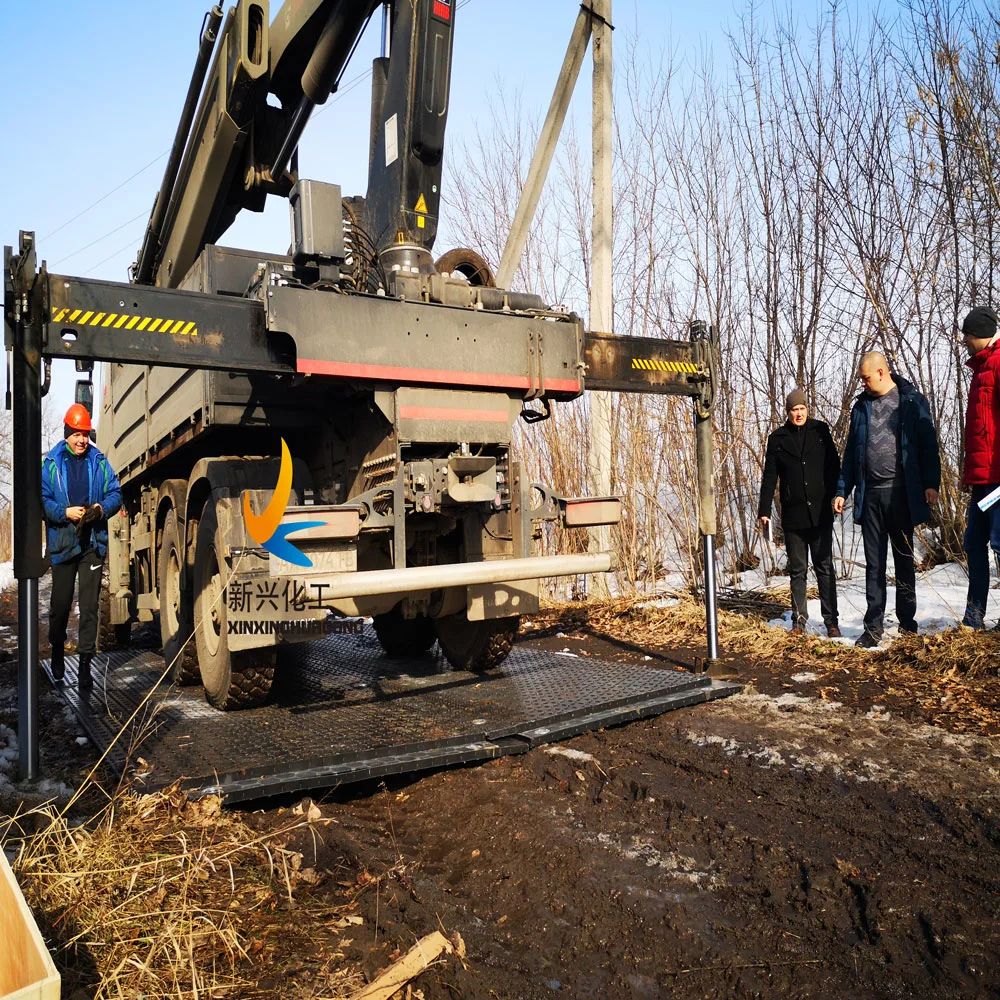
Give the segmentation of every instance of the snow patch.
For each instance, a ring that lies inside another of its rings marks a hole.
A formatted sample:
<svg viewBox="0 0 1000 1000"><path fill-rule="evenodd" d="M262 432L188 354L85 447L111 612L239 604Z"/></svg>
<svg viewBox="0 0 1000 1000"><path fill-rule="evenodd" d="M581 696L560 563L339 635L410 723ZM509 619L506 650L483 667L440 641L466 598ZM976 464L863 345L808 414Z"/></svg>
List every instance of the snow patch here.
<svg viewBox="0 0 1000 1000"><path fill-rule="evenodd" d="M809 671L803 672L791 676L791 680L796 683L810 683L819 679L819 675Z"/></svg>
<svg viewBox="0 0 1000 1000"><path fill-rule="evenodd" d="M628 845L620 844L607 833L598 833L595 838L598 844L621 855L628 860L640 862L648 868L655 868L667 873L672 877L697 885L705 884L708 888L714 888L717 882L716 877L709 872L699 870L700 866L695 859L676 853L663 853L649 842L634 835Z"/></svg>
<svg viewBox="0 0 1000 1000"><path fill-rule="evenodd" d="M561 756L578 761L596 761L596 758L591 754L581 751L557 745L551 746L543 748L547 754Z"/></svg>

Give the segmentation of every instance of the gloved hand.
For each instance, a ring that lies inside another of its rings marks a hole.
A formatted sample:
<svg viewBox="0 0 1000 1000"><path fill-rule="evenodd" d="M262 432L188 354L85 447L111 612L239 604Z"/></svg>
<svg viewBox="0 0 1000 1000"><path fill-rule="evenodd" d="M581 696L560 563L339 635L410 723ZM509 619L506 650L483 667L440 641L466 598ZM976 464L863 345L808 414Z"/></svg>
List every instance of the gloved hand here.
<svg viewBox="0 0 1000 1000"><path fill-rule="evenodd" d="M87 526L103 519L103 508L98 504L93 504L86 507L84 513L76 525L76 533L79 539L82 537Z"/></svg>

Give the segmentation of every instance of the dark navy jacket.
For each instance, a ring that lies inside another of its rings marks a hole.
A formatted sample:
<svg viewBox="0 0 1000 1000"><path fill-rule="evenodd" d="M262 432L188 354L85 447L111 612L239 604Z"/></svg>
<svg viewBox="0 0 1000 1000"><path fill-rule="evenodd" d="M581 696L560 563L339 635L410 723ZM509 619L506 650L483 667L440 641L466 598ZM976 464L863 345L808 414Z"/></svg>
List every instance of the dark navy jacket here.
<svg viewBox="0 0 1000 1000"><path fill-rule="evenodd" d="M787 530L805 531L817 527L829 528L833 522L832 500L837 486L841 462L827 423L809 417L805 424L798 427L787 421L768 436L758 509L759 517L769 517L777 483L780 482L781 511L783 527Z"/></svg>
<svg viewBox="0 0 1000 1000"><path fill-rule="evenodd" d="M53 565L65 562L81 554L81 547L77 537L75 525L66 518L66 508L70 506L67 490L66 462L71 456L65 440L55 445L44 458L42 469L42 494L47 530L47 549ZM91 544L100 557L106 556L108 540L107 519L119 511L122 504L121 491L118 479L103 453L91 443L86 453L89 482L87 505L97 503L102 507L106 518L91 525Z"/></svg>
<svg viewBox="0 0 1000 1000"><path fill-rule="evenodd" d="M917 525L930 519L931 512L924 495L927 489L940 490L941 468L937 436L927 400L910 382L896 375L892 375L900 396L900 410L899 419L903 476L912 524ZM863 391L856 399L851 412L850 427L837 489L837 496L845 497L854 489L853 519L860 522L864 503L866 472L865 459L867 438L871 409L871 398Z"/></svg>

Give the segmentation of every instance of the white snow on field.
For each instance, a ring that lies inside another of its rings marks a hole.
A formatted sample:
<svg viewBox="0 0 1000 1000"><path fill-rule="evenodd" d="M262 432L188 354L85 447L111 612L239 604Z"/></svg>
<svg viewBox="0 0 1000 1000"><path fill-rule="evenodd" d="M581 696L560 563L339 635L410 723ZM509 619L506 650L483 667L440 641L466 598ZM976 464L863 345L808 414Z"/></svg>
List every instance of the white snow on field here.
<svg viewBox="0 0 1000 1000"><path fill-rule="evenodd" d="M4 591L15 584L15 580L12 561L0 563L0 592Z"/></svg>
<svg viewBox="0 0 1000 1000"><path fill-rule="evenodd" d="M920 633L936 633L960 624L965 610L968 578L965 566L947 562L917 576L917 622ZM851 646L862 633L866 606L863 551L855 551L853 560L844 560L837 553L834 560L838 576L847 568L850 573L849 578L837 580L839 622L843 637L838 642ZM883 646L898 636L898 623L895 613L895 594L892 557L890 552L888 559L887 577L888 581ZM756 570L742 575L741 586L747 589L780 590L788 585L788 576L772 575ZM989 593L986 616L987 628L1000 618L1000 591L994 570ZM819 599L808 601L809 624L806 630L811 634L825 636ZM770 622L771 626L788 630L792 627L791 612L787 611L783 616ZM774 547L770 562L785 565L785 555L783 547ZM810 567L808 581L809 586L815 585L815 577Z"/></svg>

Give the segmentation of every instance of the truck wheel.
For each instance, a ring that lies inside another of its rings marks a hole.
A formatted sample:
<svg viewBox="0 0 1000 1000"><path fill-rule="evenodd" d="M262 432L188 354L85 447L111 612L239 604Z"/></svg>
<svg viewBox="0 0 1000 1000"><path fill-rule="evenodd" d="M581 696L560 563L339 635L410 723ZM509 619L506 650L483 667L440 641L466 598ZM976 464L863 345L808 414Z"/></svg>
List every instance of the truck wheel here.
<svg viewBox="0 0 1000 1000"><path fill-rule="evenodd" d="M160 628L163 659L170 668L171 679L178 685L195 684L200 678L192 644L192 621L190 593L181 587L184 547L175 509L171 509L165 518L158 557L157 576L160 600Z"/></svg>
<svg viewBox="0 0 1000 1000"><path fill-rule="evenodd" d="M433 620L437 637L445 657L455 669L481 672L497 666L510 654L521 620L518 616L482 621L468 621L465 611Z"/></svg>
<svg viewBox="0 0 1000 1000"><path fill-rule="evenodd" d="M215 707L222 710L242 709L262 705L268 697L274 676L275 647L235 652L229 650L227 638L227 564L218 555L219 546L217 516L212 502L206 506L199 524L195 555L194 610L199 668L207 700Z"/></svg>
<svg viewBox="0 0 1000 1000"><path fill-rule="evenodd" d="M131 623L127 622L112 625L110 619L110 593L107 587L102 585L99 606L99 624L97 641L98 651L105 652L128 647L131 641Z"/></svg>
<svg viewBox="0 0 1000 1000"><path fill-rule="evenodd" d="M384 614L375 615L373 620L375 632L384 651L390 658L399 658L424 654L433 644L436 637L433 621L422 614L413 619L405 619L402 614L401 607L398 603L392 610Z"/></svg>

